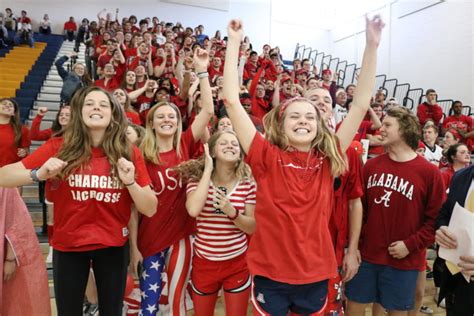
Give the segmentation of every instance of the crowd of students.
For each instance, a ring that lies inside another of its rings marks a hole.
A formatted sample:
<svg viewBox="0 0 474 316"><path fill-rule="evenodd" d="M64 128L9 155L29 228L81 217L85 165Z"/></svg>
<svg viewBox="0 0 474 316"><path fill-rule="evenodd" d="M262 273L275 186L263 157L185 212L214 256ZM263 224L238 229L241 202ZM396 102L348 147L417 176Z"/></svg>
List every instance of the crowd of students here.
<svg viewBox="0 0 474 316"><path fill-rule="evenodd" d="M99 315L121 315L128 271L139 280L141 297L137 313L154 316L159 310L162 291L166 286L169 315L186 315L186 293L189 282L195 315L212 315L219 292L223 290L227 315L246 315L249 298L257 315L342 315L364 315L367 304L374 303L374 315L416 315L423 299L427 248L436 243L441 247L456 248L456 238L447 227L455 199L472 212L474 207L459 196L455 186L462 173L466 201L474 201L470 161L473 134L472 119L461 114L462 102L453 103L453 115L442 119L434 90L427 90L426 102L420 105L416 114L386 98L381 89L373 96L378 48L384 24L379 16L367 20L365 49L357 85L339 86L337 75L326 69L312 68L309 59L294 60L292 70L285 67L278 49L265 44L260 55L243 32L241 21L230 21L225 39L218 30L212 38L204 34L203 25L193 28L148 18L138 21L133 15L120 21L102 13L97 23L83 19L78 32L69 34L79 45L86 43L90 64L75 63L69 72L63 65L77 53L59 58L55 64L62 79L61 106L50 130L39 129L47 108L39 108L30 130L20 124L18 104L12 99L0 99L0 187L19 187L34 182L46 181L46 198L50 211L49 232L53 255L55 297L59 315L81 315L87 287L96 286ZM438 273L448 315L468 315L474 311L474 288L461 277L450 275L442 261ZM7 236L8 250L3 257L5 282L14 282L15 269L21 269L21 259ZM459 265L464 273L474 276L474 254L466 254ZM30 139L46 141L41 147L29 154ZM363 165L364 140L368 140L370 159ZM443 149L436 144L443 133Z"/></svg>

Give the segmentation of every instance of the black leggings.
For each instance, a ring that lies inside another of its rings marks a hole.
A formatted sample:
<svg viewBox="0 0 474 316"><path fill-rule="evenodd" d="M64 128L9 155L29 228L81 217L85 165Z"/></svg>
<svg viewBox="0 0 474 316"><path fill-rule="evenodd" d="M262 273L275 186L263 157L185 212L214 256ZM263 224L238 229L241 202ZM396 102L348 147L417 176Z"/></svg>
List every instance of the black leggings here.
<svg viewBox="0 0 474 316"><path fill-rule="evenodd" d="M99 314L102 316L118 316L122 315L122 306L126 283L127 271L129 260L129 247L128 242L124 246L118 247L110 247L97 250L82 252L65 252L54 250L53 255L53 266L54 288L58 313L59 316L83 316L82 311L86 286L90 268L92 267L95 277L97 287L99 304Z"/></svg>

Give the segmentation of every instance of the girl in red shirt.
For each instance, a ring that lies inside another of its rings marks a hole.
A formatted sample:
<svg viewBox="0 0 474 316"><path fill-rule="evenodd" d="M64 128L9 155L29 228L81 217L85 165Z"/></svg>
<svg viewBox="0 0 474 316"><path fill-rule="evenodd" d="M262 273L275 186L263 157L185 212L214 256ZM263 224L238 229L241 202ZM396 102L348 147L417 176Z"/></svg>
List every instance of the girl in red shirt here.
<svg viewBox="0 0 474 316"><path fill-rule="evenodd" d="M60 133L66 127L70 120L70 106L61 106L54 121L53 122L52 127L44 130L40 130L40 126L45 114L49 111L47 107L39 107L37 115L33 121L31 126L30 135L31 140L36 141L45 141L49 139L54 135Z"/></svg>
<svg viewBox="0 0 474 316"><path fill-rule="evenodd" d="M0 101L0 154L0 167L19 161L27 155L30 146L29 129L21 125L20 118L20 111L18 103L15 100L7 98L2 98Z"/></svg>
<svg viewBox="0 0 474 316"><path fill-rule="evenodd" d="M247 262L253 278L252 301L256 315L286 315L289 311L300 314L311 314L323 310L327 297L328 279L337 276L337 265L328 225L333 201L333 178L345 172L346 164L342 155L349 146L369 107L371 90L375 82L376 54L383 24L378 16L371 20L367 20L367 42L357 89L350 112L336 135L328 129L318 110L319 105L332 107L332 100L328 91L324 89L324 95L315 95L314 101L299 97L291 99L272 109L265 118L265 140L256 130L239 101L239 89L237 68L239 48L243 32L241 22L233 20L229 25L223 92L226 109L243 149L247 154L246 160L251 168L258 187L255 215L257 226L247 253Z"/></svg>
<svg viewBox="0 0 474 316"><path fill-rule="evenodd" d="M252 234L255 229L254 211L255 207L255 184L251 179L251 174L250 170L243 160L243 154L235 133L231 131L225 131L214 134L205 146L205 154L198 160L191 160L182 164L177 168L183 179L188 181L187 190L186 207L190 216L196 218L197 228L192 265L191 281L193 290L192 297L196 316L213 314L219 290L223 287L226 307L226 315L246 315L247 311L251 280L245 258L248 242L247 234Z"/></svg>
<svg viewBox="0 0 474 316"><path fill-rule="evenodd" d="M188 215L185 206L185 199L186 189L173 168L180 163L190 159L198 148L196 144L206 131L207 124L213 115L213 109L210 85L206 73L208 61L208 55L207 51L199 49L194 56L194 68L200 75L200 85L203 107L191 126L182 133L182 119L178 108L175 104L164 101L155 104L149 112L146 119L146 134L141 146L156 195L160 200L160 205L155 216L148 218L135 219L131 224L132 237L131 250L132 258L131 263L132 269L136 270L138 265L143 266L143 272L140 276L140 286L143 293L141 303L142 309L154 314L158 311L162 285L161 276L166 261L166 272L168 276L168 299L173 315L185 315L184 296L191 264L191 235L195 230L194 220Z"/></svg>
<svg viewBox="0 0 474 316"><path fill-rule="evenodd" d="M457 143L452 145L446 150L445 155L446 159L449 164L447 167L441 169L441 177L442 175L444 185L446 190L448 190L451 182L452 177L456 171L466 167L470 164L471 159L470 154L468 147L464 144L460 143Z"/></svg>
<svg viewBox="0 0 474 316"><path fill-rule="evenodd" d="M134 71L132 70L127 70L122 80L120 87L126 91L128 93L132 92L132 91L136 90L136 75Z"/></svg>
<svg viewBox="0 0 474 316"><path fill-rule="evenodd" d="M113 95L118 102L122 107L129 122L130 122L136 125L141 125L141 120L139 115L131 105L131 102L127 92L123 89L119 88L113 92Z"/></svg>
<svg viewBox="0 0 474 316"><path fill-rule="evenodd" d="M0 168L0 186L11 187L51 179L55 208L54 220L55 230L52 241L55 295L59 315L77 315L82 313L84 294L91 264L96 278L99 300L99 310L101 315L121 315L129 256L127 227L133 203L138 211L148 216L152 215L156 212L157 200L149 186L150 182L141 153L126 140L125 130L127 126L123 110L110 94L96 87L88 87L78 91L71 101L71 120L61 138L52 138L22 161Z"/></svg>

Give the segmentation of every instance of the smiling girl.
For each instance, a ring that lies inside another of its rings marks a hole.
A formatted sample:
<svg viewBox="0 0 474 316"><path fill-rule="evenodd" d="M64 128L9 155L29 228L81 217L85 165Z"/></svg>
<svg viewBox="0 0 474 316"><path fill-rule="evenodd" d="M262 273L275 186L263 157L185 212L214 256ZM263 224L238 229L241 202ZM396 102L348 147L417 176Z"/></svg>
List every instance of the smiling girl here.
<svg viewBox="0 0 474 316"><path fill-rule="evenodd" d="M247 155L246 160L252 169L258 188L255 214L257 226L247 253L247 262L253 278L252 301L256 315L286 315L289 311L301 314L313 314L323 309L327 298L327 281L337 274L336 260L328 227L333 198L333 178L345 172L346 164L342 155L350 144L369 106L371 90L375 83L376 53L380 40L383 23L379 17L367 21L367 42L357 89L351 110L335 136L329 129L320 114L318 103L331 103L329 92L322 92L315 102L299 97L287 100L270 111L264 118L265 138L259 134L241 105L238 96L239 92L237 66L239 48L243 33L240 21L231 21L228 28L228 41L225 67L223 92L227 112L241 144Z"/></svg>
<svg viewBox="0 0 474 316"><path fill-rule="evenodd" d="M12 187L50 179L54 181L54 214L55 231L51 243L54 249L53 258L55 296L59 315L77 315L82 313L84 294L91 264L96 278L99 297L100 315L121 315L122 303L125 287L126 275L129 258L127 228L133 203L137 210L145 215L150 216L156 212L157 200L149 186L150 182L141 153L127 142L125 132L127 126L123 110L111 95L96 87L90 87L78 91L71 101L71 120L61 138L51 138L31 155L21 161L4 167L0 169L0 187Z"/></svg>

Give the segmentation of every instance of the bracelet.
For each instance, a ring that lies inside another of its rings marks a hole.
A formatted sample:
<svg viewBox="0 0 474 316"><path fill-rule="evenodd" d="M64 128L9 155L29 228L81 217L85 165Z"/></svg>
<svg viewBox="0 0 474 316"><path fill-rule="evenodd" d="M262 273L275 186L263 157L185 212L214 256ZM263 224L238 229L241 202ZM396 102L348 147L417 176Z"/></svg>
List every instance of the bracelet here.
<svg viewBox="0 0 474 316"><path fill-rule="evenodd" d="M136 183L134 180L133 182L128 184L123 184L127 187L128 187Z"/></svg>
<svg viewBox="0 0 474 316"><path fill-rule="evenodd" d="M6 258L5 261L8 262L16 262L16 258L10 259Z"/></svg>
<svg viewBox="0 0 474 316"><path fill-rule="evenodd" d="M233 221L234 220L240 215L240 213L236 208L235 211L236 211L234 216L232 217L228 216L229 219Z"/></svg>
<svg viewBox="0 0 474 316"><path fill-rule="evenodd" d="M209 75L207 71L205 72L201 72L197 73L197 77L200 79L206 78L210 76Z"/></svg>
<svg viewBox="0 0 474 316"><path fill-rule="evenodd" d="M37 183L41 181L40 180L37 174L37 173L39 169L40 168L35 168L30 171L30 176L33 182Z"/></svg>

